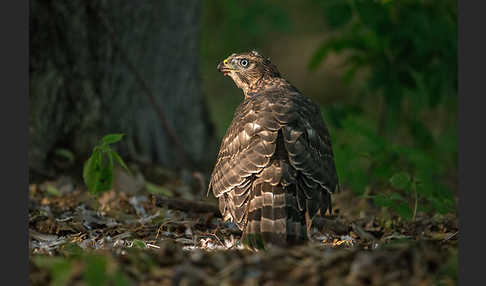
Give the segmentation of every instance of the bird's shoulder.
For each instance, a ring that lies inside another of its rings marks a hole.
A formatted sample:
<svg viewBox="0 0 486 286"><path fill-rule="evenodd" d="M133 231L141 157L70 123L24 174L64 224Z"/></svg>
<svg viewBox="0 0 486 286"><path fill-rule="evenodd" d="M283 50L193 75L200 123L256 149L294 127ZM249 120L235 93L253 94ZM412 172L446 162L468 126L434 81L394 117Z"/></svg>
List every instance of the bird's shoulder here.
<svg viewBox="0 0 486 286"><path fill-rule="evenodd" d="M269 161L276 149L276 141L278 134L282 134L291 164L298 170L303 172L311 180L317 182L331 192L335 189L337 181L329 133L322 118L319 106L310 99L301 94L296 88L285 86L279 86L265 89L244 100L235 111L234 117L223 138L215 167L211 179L214 192L218 195L229 190L235 185L241 184L253 173L258 173Z"/></svg>
<svg viewBox="0 0 486 286"><path fill-rule="evenodd" d="M289 83L287 81L286 84L278 85L267 88L253 94L242 102L235 111L234 122L239 122L245 114L254 112L256 113L263 112L259 115L267 115L267 112L272 112L277 114L284 115L288 113L297 112L304 115L312 115L320 112L319 106L308 97L303 95L299 90Z"/></svg>
<svg viewBox="0 0 486 286"><path fill-rule="evenodd" d="M235 111L232 121L223 138L218 158L219 157L233 156L240 150L245 149L246 145L260 138L271 142L277 134L278 130L284 128L288 131L293 130L300 132L311 131L315 129L314 133L319 135L324 141L328 141L328 131L322 119L319 106L309 98L305 96L296 88L289 84L285 85L279 85L264 89L254 94L242 101ZM232 144L234 148L230 148Z"/></svg>

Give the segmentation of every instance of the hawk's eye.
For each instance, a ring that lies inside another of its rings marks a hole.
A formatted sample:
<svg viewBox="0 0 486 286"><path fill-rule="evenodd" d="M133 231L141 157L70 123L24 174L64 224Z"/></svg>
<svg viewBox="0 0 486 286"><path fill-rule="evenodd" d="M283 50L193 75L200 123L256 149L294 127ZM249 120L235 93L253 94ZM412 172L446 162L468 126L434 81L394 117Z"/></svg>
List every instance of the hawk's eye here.
<svg viewBox="0 0 486 286"><path fill-rule="evenodd" d="M247 67L249 63L250 62L246 59L241 59L240 62L239 62L242 67Z"/></svg>

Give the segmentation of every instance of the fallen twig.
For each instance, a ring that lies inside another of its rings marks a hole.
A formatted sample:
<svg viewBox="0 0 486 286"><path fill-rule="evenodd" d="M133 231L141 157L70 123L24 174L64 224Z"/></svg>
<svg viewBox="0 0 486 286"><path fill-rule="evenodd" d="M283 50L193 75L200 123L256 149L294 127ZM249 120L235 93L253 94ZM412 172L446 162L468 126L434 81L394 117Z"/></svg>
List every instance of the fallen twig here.
<svg viewBox="0 0 486 286"><path fill-rule="evenodd" d="M156 206L161 207L167 207L171 209L179 210L188 212L203 213L213 213L217 216L219 216L219 208L215 205L208 203L181 199L165 198L158 196L153 196L153 200Z"/></svg>
<svg viewBox="0 0 486 286"><path fill-rule="evenodd" d="M317 228L318 230L331 231L335 232L335 233L340 235L349 233L348 232L348 226L345 225L338 221L329 219L327 218L317 216L317 217L314 218L312 222L312 226Z"/></svg>
<svg viewBox="0 0 486 286"><path fill-rule="evenodd" d="M447 235L445 239L442 241L446 241L449 240L458 234L458 231L455 232L455 233Z"/></svg>
<svg viewBox="0 0 486 286"><path fill-rule="evenodd" d="M377 239L374 235L366 231L358 225L354 223L352 223L352 227L355 232L359 235L361 239L372 241L376 241Z"/></svg>

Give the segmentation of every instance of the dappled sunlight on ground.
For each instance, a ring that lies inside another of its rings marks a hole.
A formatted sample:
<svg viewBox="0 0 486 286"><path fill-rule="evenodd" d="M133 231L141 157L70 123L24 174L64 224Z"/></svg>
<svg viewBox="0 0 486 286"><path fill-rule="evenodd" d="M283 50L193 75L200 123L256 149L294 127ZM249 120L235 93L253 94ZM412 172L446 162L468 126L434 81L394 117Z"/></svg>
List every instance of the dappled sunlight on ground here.
<svg viewBox="0 0 486 286"><path fill-rule="evenodd" d="M175 209L162 206L157 201L157 197L145 191L129 194L112 190L96 198L64 177L59 180L30 185L29 218L31 278L32 285L40 285L61 278L67 281L82 281L89 271L111 270L100 276L101 281L120 279L137 284L146 285L153 283L167 284L176 281L210 284L220 284L225 281L231 284L274 282L345 285L390 285L389 283L426 285L441 280L444 285L454 285L456 272L458 229L456 216L451 215L430 217L420 213L415 221L404 221L391 215L384 215L384 211L375 207L369 202L345 190L335 197L335 211L333 215L317 219L311 231L312 240L308 245L291 247L287 249L271 248L264 251L252 252L244 249L240 242L241 233L234 224L222 221L217 212L198 212L175 205ZM87 264L90 259L98 259L103 270L91 269ZM55 267L60 263L66 267L60 270ZM180 195L175 190L171 192L176 197Z"/></svg>

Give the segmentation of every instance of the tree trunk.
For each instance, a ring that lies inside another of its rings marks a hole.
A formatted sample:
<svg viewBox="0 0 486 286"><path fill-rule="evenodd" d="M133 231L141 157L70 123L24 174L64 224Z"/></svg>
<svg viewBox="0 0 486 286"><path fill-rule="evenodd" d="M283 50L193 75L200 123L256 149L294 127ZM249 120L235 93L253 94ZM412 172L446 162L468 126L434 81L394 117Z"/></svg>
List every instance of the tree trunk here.
<svg viewBox="0 0 486 286"><path fill-rule="evenodd" d="M201 169L205 170L215 155L216 144L201 93L198 73L200 0L182 1L50 1L32 0L31 5L30 36L30 75L29 168L35 170L46 170L50 156L56 148L67 148L74 152L79 163L89 155L93 147L103 135L110 133L126 133L125 138L115 147L127 159L157 163L170 168L190 168L184 158L184 152ZM150 100L150 94L155 100L157 107Z"/></svg>

